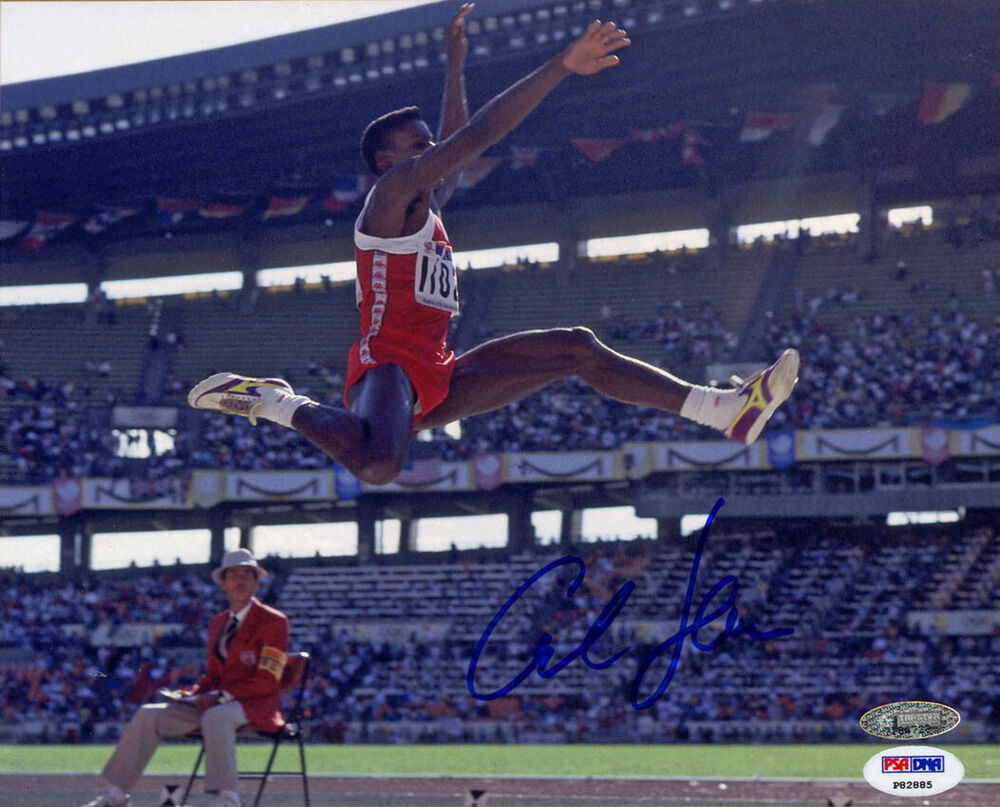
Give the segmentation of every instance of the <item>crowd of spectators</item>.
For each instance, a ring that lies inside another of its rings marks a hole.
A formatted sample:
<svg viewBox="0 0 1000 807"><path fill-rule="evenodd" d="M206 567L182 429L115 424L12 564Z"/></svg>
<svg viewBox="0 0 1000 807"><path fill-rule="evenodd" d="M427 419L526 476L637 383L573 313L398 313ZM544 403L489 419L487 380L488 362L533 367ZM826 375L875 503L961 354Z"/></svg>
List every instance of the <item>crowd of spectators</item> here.
<svg viewBox="0 0 1000 807"><path fill-rule="evenodd" d="M734 637L712 652L686 652L669 690L648 709L634 710L629 702L639 659L663 638L642 626L649 619L671 621L668 615L638 613L615 620L590 653L602 659L627 646L636 649L608 668L595 671L578 660L552 679L533 675L506 698L485 702L470 697L464 680L476 639L487 623L446 615L448 602L462 592L443 588L433 599L450 625L443 635L427 632L425 618L393 625L393 637L378 636L354 618L313 627L308 648L314 657L304 705L310 738L329 741L602 741L858 740L857 717L871 706L892 700L924 698L954 705L987 741L1000 740L1000 671L983 662L1000 654L1000 634L950 635L908 624L905 613L922 605L920 586L859 586L851 579L819 591L800 577L822 556L831 562L880 569L887 576L896 559L885 559L877 541L859 542L857 535L806 539L776 536L764 550L781 569L778 577L741 572L742 613L761 619L761 628L778 627L767 614L792 599L804 602L794 635L766 642ZM0 580L0 713L20 739L49 742L107 741L114 738L132 712L162 687L183 686L194 681L203 667L207 622L226 602L206 574L177 567L135 571L127 576L94 575L69 582L57 576L8 575ZM585 551L587 582L568 600L563 583L545 579L495 633L480 661L477 680L481 690L513 677L535 652L534 636L550 632L557 661L579 645L612 592L627 579L635 581L636 594L657 586L656 548L605 544ZM930 544L945 553L973 540L958 528L929 539L917 534L891 539L904 567L914 570ZM275 571L259 596L286 610L283 598L292 592L290 569L273 559L264 565ZM1000 571L982 551L979 562L991 580L982 608L1000 599ZM649 697L666 670L666 658L645 676L639 697ZM828 616L846 605L858 614L850 631ZM300 647L304 617L291 610L293 650ZM987 529L977 545L991 548L999 538ZM973 563L959 573L974 577ZM875 612L892 618L873 622Z"/></svg>
<svg viewBox="0 0 1000 807"><path fill-rule="evenodd" d="M798 348L803 357L799 383L785 410L791 426L808 428L919 425L941 418L997 417L997 403L1000 392L1000 317L983 325L967 318L959 311L933 314L929 322L920 323L915 317L874 314L868 317L855 317L844 336L836 337L817 313L796 312L771 324L766 337L772 351L786 345Z"/></svg>

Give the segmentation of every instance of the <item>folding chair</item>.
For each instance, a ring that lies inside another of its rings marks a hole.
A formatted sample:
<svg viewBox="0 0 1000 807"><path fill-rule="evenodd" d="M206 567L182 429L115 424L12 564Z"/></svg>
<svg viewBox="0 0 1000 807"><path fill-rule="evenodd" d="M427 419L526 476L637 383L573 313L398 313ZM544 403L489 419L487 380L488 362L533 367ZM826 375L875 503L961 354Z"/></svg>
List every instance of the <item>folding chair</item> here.
<svg viewBox="0 0 1000 807"><path fill-rule="evenodd" d="M237 737L262 738L273 742L264 771L239 771L239 779L260 779L260 784L252 807L258 806L267 781L273 776L301 776L305 807L310 807L304 744L300 725L302 700L306 685L310 656L308 651L288 654L281 681L282 696L297 689L291 709L285 713L287 720L276 732L261 731L251 724L246 724L237 730ZM299 770L273 770L272 766L279 746L283 742L297 742L300 762ZM181 800L182 804L186 803L195 779L205 776L198 773L206 750L199 730L186 735L201 740L198 756Z"/></svg>

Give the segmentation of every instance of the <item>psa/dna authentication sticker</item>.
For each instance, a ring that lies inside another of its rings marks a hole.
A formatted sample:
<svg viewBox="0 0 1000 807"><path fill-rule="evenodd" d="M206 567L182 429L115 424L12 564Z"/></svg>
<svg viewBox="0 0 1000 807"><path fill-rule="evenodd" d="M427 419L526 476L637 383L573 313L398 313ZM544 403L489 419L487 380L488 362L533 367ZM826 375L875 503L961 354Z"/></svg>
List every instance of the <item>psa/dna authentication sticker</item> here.
<svg viewBox="0 0 1000 807"><path fill-rule="evenodd" d="M945 750L927 746L900 746L883 751L870 758L863 768L864 779L873 787L886 794L903 797L930 796L942 793L952 788L960 782L964 775L964 766L955 755Z"/></svg>
<svg viewBox="0 0 1000 807"><path fill-rule="evenodd" d="M881 705L866 712L860 719L860 725L863 730L877 737L894 740L919 740L941 735L955 728L962 721L958 711L951 707L940 703L924 701L901 701Z"/></svg>

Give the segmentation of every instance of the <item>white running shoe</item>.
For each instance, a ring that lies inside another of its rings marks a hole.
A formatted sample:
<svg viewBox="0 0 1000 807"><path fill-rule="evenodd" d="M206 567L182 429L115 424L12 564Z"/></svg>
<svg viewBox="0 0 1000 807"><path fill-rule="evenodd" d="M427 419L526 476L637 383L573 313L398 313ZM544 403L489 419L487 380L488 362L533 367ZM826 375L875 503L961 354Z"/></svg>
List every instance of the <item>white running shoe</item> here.
<svg viewBox="0 0 1000 807"><path fill-rule="evenodd" d="M121 802L111 801L107 795L101 795L81 806L84 807L130 807L131 802L126 797L126 800Z"/></svg>
<svg viewBox="0 0 1000 807"><path fill-rule="evenodd" d="M797 380L800 361L798 351L789 348L769 367L754 374L745 380L734 377L732 381L737 387L739 395L745 398L742 408L724 432L725 436L744 445L750 445L758 438L764 426L781 404L789 398Z"/></svg>
<svg viewBox="0 0 1000 807"><path fill-rule="evenodd" d="M188 394L188 404L194 408L218 411L227 414L247 417L252 425L257 425L256 411L262 403L260 393L264 389L277 389L290 394L294 394L292 387L284 379L272 378L252 378L224 372L212 375L195 385Z"/></svg>

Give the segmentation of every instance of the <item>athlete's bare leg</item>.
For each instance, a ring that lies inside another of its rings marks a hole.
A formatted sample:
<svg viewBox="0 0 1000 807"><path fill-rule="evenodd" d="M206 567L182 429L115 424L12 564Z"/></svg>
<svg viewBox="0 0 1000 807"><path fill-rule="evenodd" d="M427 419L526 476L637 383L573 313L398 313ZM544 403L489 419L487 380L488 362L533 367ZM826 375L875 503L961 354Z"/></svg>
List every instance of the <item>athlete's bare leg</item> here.
<svg viewBox="0 0 1000 807"><path fill-rule="evenodd" d="M626 403L679 413L692 385L642 361L618 353L603 343L587 328L576 327L521 332L486 342L458 358L448 397L421 422L420 428L434 428L465 417L494 410L522 399L557 380L576 375L602 395Z"/></svg>
<svg viewBox="0 0 1000 807"><path fill-rule="evenodd" d="M413 430L413 389L404 371L397 364L377 366L369 371L349 391L350 410L318 405L301 406L294 412L291 425L311 443L345 467L357 478L371 484L386 484L398 475L406 460L408 446Z"/></svg>

